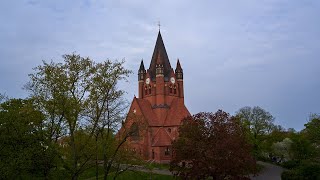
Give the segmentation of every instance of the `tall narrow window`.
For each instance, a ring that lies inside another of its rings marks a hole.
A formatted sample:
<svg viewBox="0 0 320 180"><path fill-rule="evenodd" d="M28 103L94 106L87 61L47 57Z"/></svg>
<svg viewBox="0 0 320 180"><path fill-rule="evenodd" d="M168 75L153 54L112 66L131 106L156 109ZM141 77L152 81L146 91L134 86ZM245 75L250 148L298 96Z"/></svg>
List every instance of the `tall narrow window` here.
<svg viewBox="0 0 320 180"><path fill-rule="evenodd" d="M170 155L170 151L169 147L166 147L165 151L165 155Z"/></svg>
<svg viewBox="0 0 320 180"><path fill-rule="evenodd" d="M155 157L155 154L153 148L152 150L152 159L156 158Z"/></svg>
<svg viewBox="0 0 320 180"><path fill-rule="evenodd" d="M138 141L140 138L139 132L139 128L137 123L133 123L131 126L130 131L131 137L133 141Z"/></svg>
<svg viewBox="0 0 320 180"><path fill-rule="evenodd" d="M149 94L151 94L151 87L149 87Z"/></svg>

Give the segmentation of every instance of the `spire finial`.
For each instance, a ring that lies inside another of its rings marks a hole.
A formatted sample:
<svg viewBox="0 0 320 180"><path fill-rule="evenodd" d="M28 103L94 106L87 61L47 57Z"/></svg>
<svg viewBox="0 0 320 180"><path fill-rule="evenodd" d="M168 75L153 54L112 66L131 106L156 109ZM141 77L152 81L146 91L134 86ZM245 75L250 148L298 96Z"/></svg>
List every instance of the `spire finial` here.
<svg viewBox="0 0 320 180"><path fill-rule="evenodd" d="M159 20L158 23L159 30L160 32L160 27L161 25Z"/></svg>

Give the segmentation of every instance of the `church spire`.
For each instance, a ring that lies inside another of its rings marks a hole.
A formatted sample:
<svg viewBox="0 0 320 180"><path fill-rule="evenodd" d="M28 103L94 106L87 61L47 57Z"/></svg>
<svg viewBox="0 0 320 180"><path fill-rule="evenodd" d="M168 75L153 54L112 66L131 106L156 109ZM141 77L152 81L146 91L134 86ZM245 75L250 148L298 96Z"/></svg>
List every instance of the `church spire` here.
<svg viewBox="0 0 320 180"><path fill-rule="evenodd" d="M179 59L177 59L177 63L176 70L182 70Z"/></svg>
<svg viewBox="0 0 320 180"><path fill-rule="evenodd" d="M144 65L143 60L141 60L140 69L139 67L138 74L138 79L139 81L143 81L145 77L145 69Z"/></svg>
<svg viewBox="0 0 320 180"><path fill-rule="evenodd" d="M145 71L144 62L143 64L143 60L142 58L139 70L139 73L141 71Z"/></svg>
<svg viewBox="0 0 320 180"><path fill-rule="evenodd" d="M181 67L181 65L179 60L178 58L176 67L175 72L177 79L183 79L183 71Z"/></svg>
<svg viewBox="0 0 320 180"><path fill-rule="evenodd" d="M161 32L159 31L155 46L151 61L149 69L150 75L153 80L155 79L156 75L156 69L158 62L162 62L161 63L163 66L163 74L166 80L170 76L171 68L171 67L167 53L165 48L161 34Z"/></svg>

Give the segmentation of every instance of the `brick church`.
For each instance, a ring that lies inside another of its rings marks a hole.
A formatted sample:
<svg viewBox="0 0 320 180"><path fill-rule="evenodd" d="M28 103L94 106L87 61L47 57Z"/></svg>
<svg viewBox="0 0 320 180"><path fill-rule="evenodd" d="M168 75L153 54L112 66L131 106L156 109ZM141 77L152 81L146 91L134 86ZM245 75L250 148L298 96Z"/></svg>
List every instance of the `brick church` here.
<svg viewBox="0 0 320 180"><path fill-rule="evenodd" d="M184 103L183 70L178 58L175 71L171 66L163 41L160 31L159 31L149 68L146 70L142 60L138 72L139 96L134 98L131 104L127 118L120 131L124 131L125 128L138 130L134 134L129 137L127 142L130 149L141 155L143 159L159 163L169 163L172 156L172 151L171 147L172 141L178 137L178 128L183 118L190 114Z"/></svg>

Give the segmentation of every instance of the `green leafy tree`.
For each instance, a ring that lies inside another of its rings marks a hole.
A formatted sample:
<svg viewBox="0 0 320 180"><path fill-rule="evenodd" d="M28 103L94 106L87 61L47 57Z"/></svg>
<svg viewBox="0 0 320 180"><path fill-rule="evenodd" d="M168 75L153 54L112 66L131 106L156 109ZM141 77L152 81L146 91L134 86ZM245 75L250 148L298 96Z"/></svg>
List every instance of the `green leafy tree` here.
<svg viewBox="0 0 320 180"><path fill-rule="evenodd" d="M38 176L40 177L49 178L49 175L52 168L56 167L58 159L55 149L48 139L47 132L43 127L44 115L34 108L32 100L14 99L8 99L8 100L0 104L0 173L2 178L7 179L18 179L24 177L34 177Z"/></svg>
<svg viewBox="0 0 320 180"><path fill-rule="evenodd" d="M285 140L279 142L273 143L272 148L275 155L279 157L286 158L287 160L291 159L292 155L291 154L291 147L293 143L293 141L291 139L287 138L283 139Z"/></svg>
<svg viewBox="0 0 320 180"><path fill-rule="evenodd" d="M127 107L127 103L122 96L126 93L117 87L118 83L122 80L126 80L126 78L131 72L123 67L123 62L116 62L106 61L101 63L96 64L96 71L93 76L89 96L91 100L88 105L88 116L91 123L89 128L95 129L95 131L92 131L96 141L95 145L97 153L96 154L96 178L98 178L98 153L99 155L98 149L99 143L101 148L101 158L103 161L104 179L107 179L108 175L115 160L116 155L119 151L113 146L117 146L115 143L114 133L121 123L125 116L125 111Z"/></svg>
<svg viewBox="0 0 320 180"><path fill-rule="evenodd" d="M316 114L314 114L310 116L310 118L309 122L304 125L305 127L305 129L304 130L307 135L307 136L311 141L312 142L317 144L320 145L320 116Z"/></svg>
<svg viewBox="0 0 320 180"><path fill-rule="evenodd" d="M296 133L292 138L293 144L292 142L291 150L293 155L293 159L299 161L299 162L305 160L314 158L316 154L315 147L311 142L311 141L307 139L306 135L302 133Z"/></svg>
<svg viewBox="0 0 320 180"><path fill-rule="evenodd" d="M85 58L75 54L62 56L64 60L62 63L46 62L34 69L36 73L30 74L30 81L25 88L31 92L31 96L36 100L38 107L46 116L46 127L50 133L52 140L56 142L66 140L67 144L69 155L65 154L64 166L70 172L72 179L78 179L80 173L92 166L91 162L97 159L95 155L91 153L87 154L83 152L91 152L89 147L95 147L90 143L107 127L108 131L115 127L116 118L107 115L116 104L120 104L117 110L112 111L113 115L117 115L117 112L123 110L122 106L123 101L118 100L123 96L123 91L117 89L118 82L126 78L131 72L123 67L123 62L113 62L109 60L99 63L95 63L89 58ZM84 130L86 135L78 134Z"/></svg>
<svg viewBox="0 0 320 180"><path fill-rule="evenodd" d="M244 107L239 110L236 114L240 119L243 124L246 125L249 130L250 128L251 140L254 146L254 152L257 157L261 154L263 144L262 143L265 139L266 135L270 134L275 127L276 126L272 123L274 122L274 118L270 113L258 106L256 106L252 108L250 107Z"/></svg>
<svg viewBox="0 0 320 180"><path fill-rule="evenodd" d="M0 104L4 99L5 101L6 95L5 94L1 94L0 92Z"/></svg>

